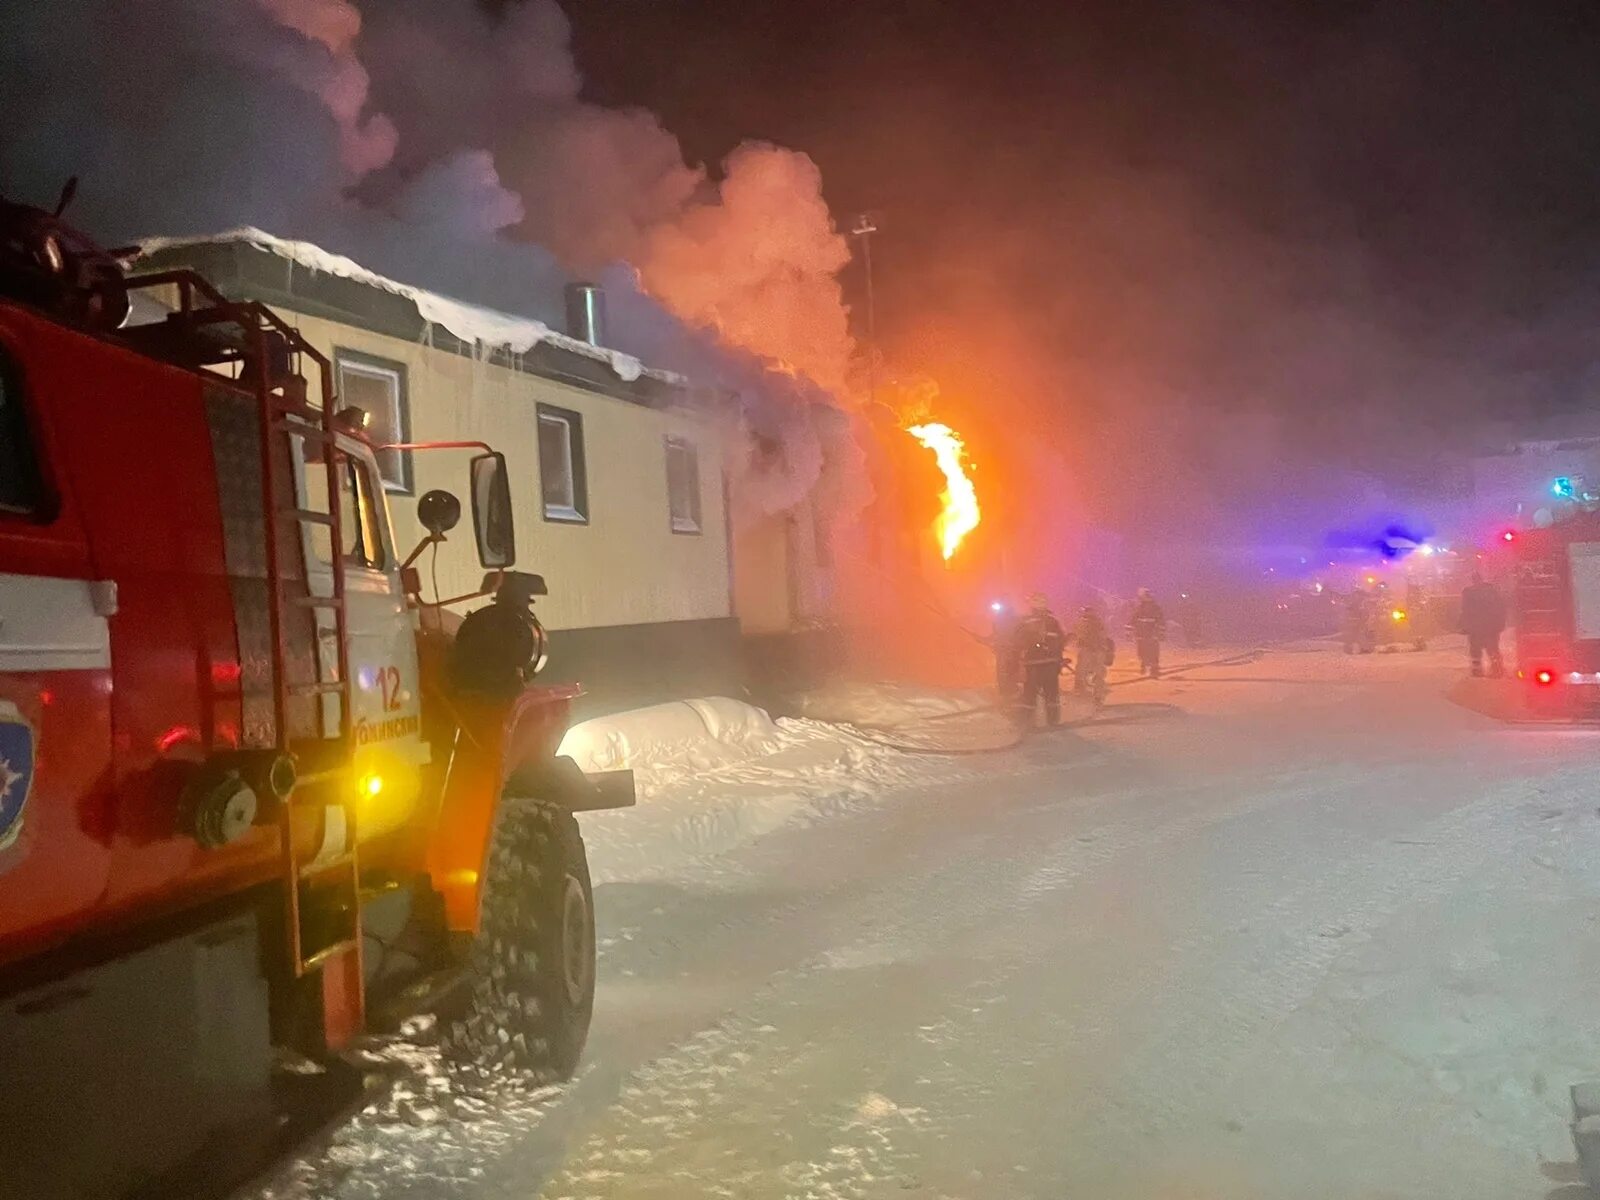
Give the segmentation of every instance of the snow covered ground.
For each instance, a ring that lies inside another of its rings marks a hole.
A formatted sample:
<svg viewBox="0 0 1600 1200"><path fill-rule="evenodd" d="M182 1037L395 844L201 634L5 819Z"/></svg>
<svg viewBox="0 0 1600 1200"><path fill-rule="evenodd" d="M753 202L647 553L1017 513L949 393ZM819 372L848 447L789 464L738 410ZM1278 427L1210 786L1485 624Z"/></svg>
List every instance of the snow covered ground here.
<svg viewBox="0 0 1600 1200"><path fill-rule="evenodd" d="M1289 1197L1576 1198L1565 1086L1600 1071L1600 789L1595 786L1600 733L1499 725L1445 699L1463 664L1458 649L1352 658L1311 643L1150 683L1120 670L1103 718L991 752L936 759L888 748L941 724L990 720L916 698L892 712L855 713L863 727L732 719L727 750L697 762L669 737L638 758L649 776L639 809L584 818L596 869L602 956L599 1004L586 1064L572 1085L528 1095L511 1081L466 1089L442 1075L426 1045L382 1049L403 1075L394 1095L273 1192L275 1197L584 1198Z"/></svg>
<svg viewBox="0 0 1600 1200"><path fill-rule="evenodd" d="M581 820L595 884L672 878L716 868L711 859L790 824L858 809L893 791L961 776L960 768L944 758L902 753L888 735L929 743L969 746L971 721L957 728L925 718L973 712L988 743L1004 745L1016 740L1014 730L983 695L938 694L896 687L863 687L829 693L825 701L832 723L809 718L772 720L763 710L725 697L687 700L585 722L570 731L560 749L588 772L632 768L640 801L637 808L584 814Z"/></svg>

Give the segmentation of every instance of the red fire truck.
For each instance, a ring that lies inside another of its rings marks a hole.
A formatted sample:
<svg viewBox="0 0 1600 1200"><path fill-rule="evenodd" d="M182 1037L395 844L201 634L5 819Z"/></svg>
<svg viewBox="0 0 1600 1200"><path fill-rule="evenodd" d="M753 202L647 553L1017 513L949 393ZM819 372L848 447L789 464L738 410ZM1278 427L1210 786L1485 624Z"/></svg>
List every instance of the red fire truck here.
<svg viewBox="0 0 1600 1200"><path fill-rule="evenodd" d="M1512 605L1518 678L1524 682L1530 707L1549 716L1583 716L1600 710L1600 514L1578 511L1547 527L1514 532L1509 543L1514 561Z"/></svg>
<svg viewBox="0 0 1600 1200"><path fill-rule="evenodd" d="M265 306L229 301L191 272L125 277L119 262L43 211L0 203L0 1198L175 1196L227 1190L362 1091L362 1077L341 1054L359 1033L429 1007L452 1058L519 1068L547 1080L572 1073L586 1038L593 998L594 936L588 869L574 811L632 804L631 776L587 777L556 753L576 688L523 685L537 665L507 660L509 687L479 683L453 667L448 600L427 602L405 547L396 546L374 456L358 412L339 407L325 358ZM506 461L486 446L424 448L462 457L485 588L542 595L542 580L516 573ZM461 514L454 496L432 491L418 505L434 551ZM164 317L128 326L130 294L158 298Z"/></svg>

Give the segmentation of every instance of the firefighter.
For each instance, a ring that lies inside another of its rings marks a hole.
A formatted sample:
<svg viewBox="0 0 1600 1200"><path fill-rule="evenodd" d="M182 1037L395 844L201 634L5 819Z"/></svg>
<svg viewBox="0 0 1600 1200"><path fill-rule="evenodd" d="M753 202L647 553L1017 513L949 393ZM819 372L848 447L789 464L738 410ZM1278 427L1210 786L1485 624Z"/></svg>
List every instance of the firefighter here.
<svg viewBox="0 0 1600 1200"><path fill-rule="evenodd" d="M1019 619L1015 608L1010 603L997 600L990 605L993 618L991 632L985 641L995 653L996 680L997 692L1002 703L1009 703L1020 685L1019 671L1020 665L1015 650L1015 637Z"/></svg>
<svg viewBox="0 0 1600 1200"><path fill-rule="evenodd" d="M1484 675L1483 660L1487 656L1490 677L1497 678L1503 676L1504 666L1500 648L1500 637L1506 622L1506 606L1497 588L1484 580L1480 572L1475 571L1468 586L1462 591L1460 627L1467 637L1471 674L1478 677Z"/></svg>
<svg viewBox="0 0 1600 1200"><path fill-rule="evenodd" d="M1196 648L1202 645L1203 634L1202 619L1197 600L1188 592L1183 592L1180 596L1176 614L1178 623L1182 629L1186 645L1191 648Z"/></svg>
<svg viewBox="0 0 1600 1200"><path fill-rule="evenodd" d="M1405 598L1406 621L1414 649L1420 651L1426 648L1428 638L1432 632L1432 605L1424 584L1413 580L1407 582Z"/></svg>
<svg viewBox="0 0 1600 1200"><path fill-rule="evenodd" d="M1355 586L1347 599L1343 624L1343 646L1345 654L1370 653L1374 650L1375 639L1372 627L1372 598L1359 586Z"/></svg>
<svg viewBox="0 0 1600 1200"><path fill-rule="evenodd" d="M467 615L458 629L451 653L451 674L455 684L463 690L494 695L513 695L522 689L543 643L543 634L531 608L535 597L544 593L541 577L515 571L505 573L491 604Z"/></svg>
<svg viewBox="0 0 1600 1200"><path fill-rule="evenodd" d="M1135 641L1140 663L1141 675L1155 679L1160 677L1160 645L1165 636L1166 626L1164 612L1154 598L1149 588L1140 588L1137 601L1130 616L1130 625Z"/></svg>
<svg viewBox="0 0 1600 1200"><path fill-rule="evenodd" d="M1063 664L1065 637L1060 623L1050 610L1044 593L1035 593L1029 597L1029 613L1017 623L1014 634L1014 660L1021 680L1021 692L1016 712L1019 724L1026 728L1033 728L1038 700L1043 697L1047 725L1058 726L1060 718L1059 679Z"/></svg>
<svg viewBox="0 0 1600 1200"><path fill-rule="evenodd" d="M1076 645L1078 653L1075 674L1074 690L1076 694L1089 696L1098 704L1104 700L1105 676L1114 656L1114 644L1105 623L1096 609L1091 606L1084 606L1069 640Z"/></svg>

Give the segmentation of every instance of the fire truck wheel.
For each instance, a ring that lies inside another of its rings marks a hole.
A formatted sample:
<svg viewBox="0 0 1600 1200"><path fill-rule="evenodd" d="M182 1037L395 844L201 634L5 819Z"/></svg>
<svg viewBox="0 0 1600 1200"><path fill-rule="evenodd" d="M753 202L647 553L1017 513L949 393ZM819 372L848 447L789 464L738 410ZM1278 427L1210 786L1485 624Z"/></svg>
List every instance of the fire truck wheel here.
<svg viewBox="0 0 1600 1200"><path fill-rule="evenodd" d="M469 994L463 1011L449 1025L444 1040L446 1051L458 1061L527 1071L543 1082L564 1080L574 1073L587 1037L594 997L595 940L591 883L581 835L573 815L560 807L528 798L505 797L497 817L483 894L481 927L472 947L468 969Z"/></svg>

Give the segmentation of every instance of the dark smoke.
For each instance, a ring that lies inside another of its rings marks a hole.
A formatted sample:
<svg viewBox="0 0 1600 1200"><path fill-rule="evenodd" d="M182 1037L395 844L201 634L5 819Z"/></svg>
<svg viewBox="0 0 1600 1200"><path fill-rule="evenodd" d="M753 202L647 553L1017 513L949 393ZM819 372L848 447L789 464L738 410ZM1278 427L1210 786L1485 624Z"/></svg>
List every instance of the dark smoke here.
<svg viewBox="0 0 1600 1200"><path fill-rule="evenodd" d="M816 170L803 155L764 144L735 151L719 180L685 161L677 142L650 113L584 102L563 13L551 0L507 5L497 18L473 0L139 0L63 0L0 7L0 110L9 114L0 145L0 188L15 198L48 204L69 174L84 177L72 219L108 243L253 226L343 253L386 275L559 325L560 285L575 271L601 276L611 292L613 342L651 364L686 373L728 413L735 448L748 447L755 433L783 447L778 456L746 452L734 495L755 512L785 508L816 487L825 470L854 470L855 457L824 451L835 436L812 418L818 402L839 402L851 346L835 274L847 255L822 202ZM827 480L829 498L860 496L860 481Z"/></svg>

